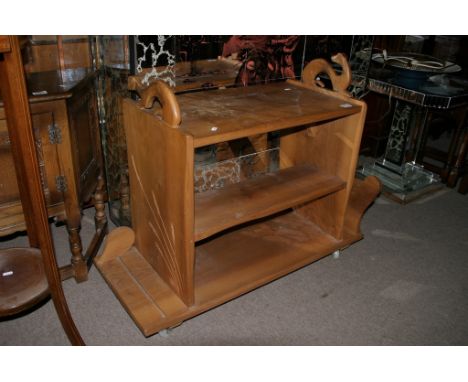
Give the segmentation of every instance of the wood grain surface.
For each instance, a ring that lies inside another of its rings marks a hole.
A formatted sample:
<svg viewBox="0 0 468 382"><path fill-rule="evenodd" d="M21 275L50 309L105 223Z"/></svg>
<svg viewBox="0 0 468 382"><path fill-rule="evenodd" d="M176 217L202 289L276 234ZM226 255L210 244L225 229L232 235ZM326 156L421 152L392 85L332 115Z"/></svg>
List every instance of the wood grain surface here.
<svg viewBox="0 0 468 382"><path fill-rule="evenodd" d="M222 230L242 223L261 218L315 199L336 191L345 187L345 183L340 179L324 173L309 165L304 165L287 168L239 183L229 185L219 189L195 194L195 241L203 239Z"/></svg>
<svg viewBox="0 0 468 382"><path fill-rule="evenodd" d="M109 261L96 262L100 271L145 336L181 322L341 249L362 238L359 226L362 214L378 193L375 181L355 182L354 178L366 108L366 103L349 98L344 92L337 93L299 80L242 88L234 88L179 94L169 104L173 103L165 112L156 106L148 110L136 101L124 99L124 122L128 141L133 229L136 237L136 245L118 256L108 255ZM231 140L246 138L259 144L252 144L254 150L264 150L266 143L261 135L275 131L279 139L279 169L253 178L241 177L239 182L214 190L194 194L194 148L216 143L229 147ZM180 111L180 120L167 115L167 110L175 109L176 101ZM118 243L114 247L121 252L122 246Z"/></svg>

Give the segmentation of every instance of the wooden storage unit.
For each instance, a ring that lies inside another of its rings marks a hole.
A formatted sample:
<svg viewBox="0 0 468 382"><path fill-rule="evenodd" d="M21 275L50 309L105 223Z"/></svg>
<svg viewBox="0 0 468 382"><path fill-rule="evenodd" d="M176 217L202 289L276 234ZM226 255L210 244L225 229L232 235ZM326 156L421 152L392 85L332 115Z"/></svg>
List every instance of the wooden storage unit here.
<svg viewBox="0 0 468 382"><path fill-rule="evenodd" d="M87 279L87 267L79 233L81 225L81 207L90 200L98 185L98 178L103 169L96 99L94 88L95 73L85 69L76 69L62 72L56 71L29 74L27 78L32 121L35 136L42 181L49 217L54 217L59 221L66 221L72 255L72 267L63 268L63 278L74 276L79 282ZM3 105L0 99L0 162L2 170L2 178L0 190L0 237L26 228L14 166ZM98 248L93 248L89 254Z"/></svg>
<svg viewBox="0 0 468 382"><path fill-rule="evenodd" d="M102 254L96 259L97 267L145 336L172 326L308 264L361 239L359 225L363 212L379 193L380 183L373 177L363 182L354 179L355 170L366 109L366 105L343 94L319 88L312 82L289 81L243 88L234 88L175 95L160 81L141 93L141 103L128 99L123 100L124 122L127 135L133 230L123 226L110 233ZM218 189L194 194L194 148L275 131L280 135L279 170ZM159 98L162 108L150 109L155 97ZM312 72L306 78L316 78Z"/></svg>
<svg viewBox="0 0 468 382"><path fill-rule="evenodd" d="M29 36L21 36L22 46L22 54L26 73L42 72L82 68L89 68L93 65L89 43L89 36L85 35L31 35Z"/></svg>

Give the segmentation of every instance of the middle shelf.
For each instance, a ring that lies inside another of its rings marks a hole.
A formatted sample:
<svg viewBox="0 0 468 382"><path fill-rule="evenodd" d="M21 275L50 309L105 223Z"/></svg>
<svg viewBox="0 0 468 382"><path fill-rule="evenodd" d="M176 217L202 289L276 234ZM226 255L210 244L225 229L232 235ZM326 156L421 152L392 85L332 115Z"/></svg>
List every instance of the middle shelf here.
<svg viewBox="0 0 468 382"><path fill-rule="evenodd" d="M196 242L202 240L225 229L256 219L261 218L321 197L345 188L346 184L342 179L319 170L313 166L306 164L283 169L237 183L228 185L223 188L208 191L195 194L195 228L194 236Z"/></svg>

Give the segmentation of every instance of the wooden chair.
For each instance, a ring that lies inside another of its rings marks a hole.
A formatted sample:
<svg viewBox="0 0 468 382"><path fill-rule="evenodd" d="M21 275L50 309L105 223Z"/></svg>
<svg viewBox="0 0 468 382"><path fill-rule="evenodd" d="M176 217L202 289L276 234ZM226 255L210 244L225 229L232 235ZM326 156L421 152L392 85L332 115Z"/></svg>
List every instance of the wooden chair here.
<svg viewBox="0 0 468 382"><path fill-rule="evenodd" d="M0 250L0 317L6 316L22 312L30 308L50 295L53 301L63 327L72 345L85 345L73 321L66 302L61 283L61 279L56 261L46 210L34 140L28 100L18 37L14 36L0 36L0 81L9 131L13 156L15 160L15 166L26 223L29 241L31 248L12 248Z"/></svg>

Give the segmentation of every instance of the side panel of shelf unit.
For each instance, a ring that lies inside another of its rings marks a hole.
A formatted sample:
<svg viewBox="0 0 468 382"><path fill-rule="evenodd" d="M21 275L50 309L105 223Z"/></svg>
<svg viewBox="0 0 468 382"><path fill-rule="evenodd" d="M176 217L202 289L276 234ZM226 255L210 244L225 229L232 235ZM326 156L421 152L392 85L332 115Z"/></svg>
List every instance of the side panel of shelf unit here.
<svg viewBox="0 0 468 382"><path fill-rule="evenodd" d="M342 190L296 208L296 212L301 214L316 224L323 230L338 240L342 239L344 219L350 192L353 184L366 110L366 103L352 100L362 106L362 112L327 122L318 124L305 128L286 131L282 134L280 141L280 167L285 168L305 164L315 166L318 170L331 176L337 176L346 183L346 188Z"/></svg>
<svg viewBox="0 0 468 382"><path fill-rule="evenodd" d="M193 228L194 222L193 181L193 139L165 123L151 112L143 109L134 101L125 98L123 102L124 122L127 140L132 220L132 227L136 234L135 246L158 274L187 305L191 305L194 299L193 284L194 250Z"/></svg>

